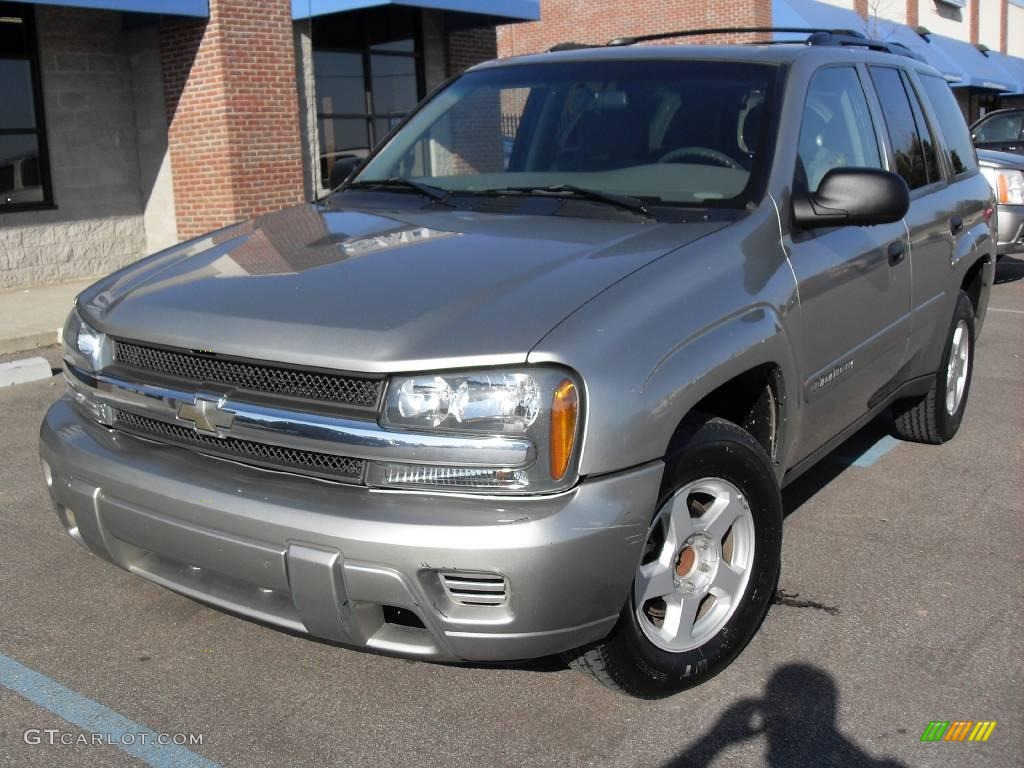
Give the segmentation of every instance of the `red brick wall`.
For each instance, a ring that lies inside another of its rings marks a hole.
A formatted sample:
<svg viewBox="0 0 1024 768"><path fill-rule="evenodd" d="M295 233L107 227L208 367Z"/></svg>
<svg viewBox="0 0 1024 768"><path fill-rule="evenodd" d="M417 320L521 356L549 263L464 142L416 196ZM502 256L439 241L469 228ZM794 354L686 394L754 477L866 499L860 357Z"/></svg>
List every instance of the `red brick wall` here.
<svg viewBox="0 0 1024 768"><path fill-rule="evenodd" d="M494 59L498 56L496 35L495 28L479 28L452 32L447 36L446 44L447 74L450 76L461 72L469 67L486 60Z"/></svg>
<svg viewBox="0 0 1024 768"><path fill-rule="evenodd" d="M649 0L625 5L619 0L541 0L541 21L503 26L498 29L498 49L501 57L541 52L560 42L604 43L616 37L697 28L749 26L771 26L771 0L709 0L705 2L692 2L688 0ZM729 42L731 38L694 38L694 42Z"/></svg>
<svg viewBox="0 0 1024 768"><path fill-rule="evenodd" d="M225 224L303 201L303 184L300 127L290 0L210 0L210 20L166 25L161 29L161 52L168 117L168 139L173 177L178 234L184 240Z"/></svg>

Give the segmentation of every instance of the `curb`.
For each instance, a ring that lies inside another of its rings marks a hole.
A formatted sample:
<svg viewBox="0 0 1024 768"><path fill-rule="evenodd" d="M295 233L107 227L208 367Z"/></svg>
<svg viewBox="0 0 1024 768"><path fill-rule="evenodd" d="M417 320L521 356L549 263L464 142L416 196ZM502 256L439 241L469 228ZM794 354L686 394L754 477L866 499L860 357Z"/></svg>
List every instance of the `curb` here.
<svg viewBox="0 0 1024 768"><path fill-rule="evenodd" d="M4 363L0 363L0 388L35 381L51 378L53 374L49 361L42 357L32 357Z"/></svg>
<svg viewBox="0 0 1024 768"><path fill-rule="evenodd" d="M9 338L0 338L0 354L11 354L53 345L59 342L60 330L45 331Z"/></svg>

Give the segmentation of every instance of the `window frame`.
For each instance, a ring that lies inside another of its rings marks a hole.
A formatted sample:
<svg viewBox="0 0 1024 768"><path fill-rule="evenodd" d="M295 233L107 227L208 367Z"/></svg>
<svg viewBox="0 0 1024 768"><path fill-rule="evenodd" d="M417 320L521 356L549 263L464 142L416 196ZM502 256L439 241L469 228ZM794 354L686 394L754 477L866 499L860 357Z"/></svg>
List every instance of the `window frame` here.
<svg viewBox="0 0 1024 768"><path fill-rule="evenodd" d="M48 139L46 127L38 40L35 19L35 10L32 5L0 2L0 16L16 16L22 19L27 47L27 56L9 56L0 51L0 58L19 61L28 60L32 85L32 93L35 124L34 129L20 128L6 129L0 128L0 136L12 135L16 136L27 135L36 136L38 152L38 169L43 200L18 203L0 203L0 216L11 213L42 210L51 210L57 208L54 198L50 162Z"/></svg>

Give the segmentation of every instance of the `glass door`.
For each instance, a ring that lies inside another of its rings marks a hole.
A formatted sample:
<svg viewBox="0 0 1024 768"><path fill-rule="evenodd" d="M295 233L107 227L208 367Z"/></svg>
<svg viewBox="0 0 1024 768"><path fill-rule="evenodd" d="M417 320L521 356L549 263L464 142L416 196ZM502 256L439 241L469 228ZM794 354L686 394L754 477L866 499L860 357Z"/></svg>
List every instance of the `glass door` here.
<svg viewBox="0 0 1024 768"><path fill-rule="evenodd" d="M332 166L337 159L352 156L365 157L421 98L423 91L418 12L406 10L400 18L381 19L379 14L365 13L337 14L347 21L337 35L332 33L330 21L315 21L313 52L320 161L321 185L326 188Z"/></svg>

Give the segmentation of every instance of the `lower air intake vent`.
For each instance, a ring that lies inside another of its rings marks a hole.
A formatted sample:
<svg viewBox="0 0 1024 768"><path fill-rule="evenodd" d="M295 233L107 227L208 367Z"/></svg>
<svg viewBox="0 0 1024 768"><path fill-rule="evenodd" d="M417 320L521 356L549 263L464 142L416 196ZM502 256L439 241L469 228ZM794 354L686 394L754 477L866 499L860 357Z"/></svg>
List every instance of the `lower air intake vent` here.
<svg viewBox="0 0 1024 768"><path fill-rule="evenodd" d="M442 572L440 575L442 584L447 594L454 602L465 605L502 605L507 599L507 587L505 577L495 574L452 572Z"/></svg>

